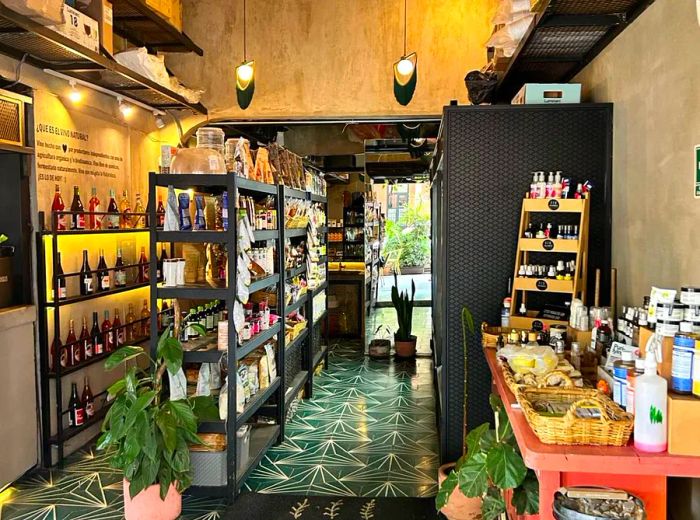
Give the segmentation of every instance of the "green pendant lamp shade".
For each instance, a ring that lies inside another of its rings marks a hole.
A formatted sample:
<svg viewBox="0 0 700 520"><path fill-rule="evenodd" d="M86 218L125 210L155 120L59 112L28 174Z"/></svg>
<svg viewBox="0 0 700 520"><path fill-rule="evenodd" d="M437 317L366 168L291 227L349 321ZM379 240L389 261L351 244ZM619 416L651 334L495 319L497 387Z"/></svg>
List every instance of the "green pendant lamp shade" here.
<svg viewBox="0 0 700 520"><path fill-rule="evenodd" d="M394 87L394 94L396 99L400 104L405 106L409 104L415 92L417 81L417 55L415 52L403 57L393 65Z"/></svg>
<svg viewBox="0 0 700 520"><path fill-rule="evenodd" d="M244 110L247 109L251 102L255 91L255 61L253 60L242 62L236 69L236 87L237 101L240 108Z"/></svg>

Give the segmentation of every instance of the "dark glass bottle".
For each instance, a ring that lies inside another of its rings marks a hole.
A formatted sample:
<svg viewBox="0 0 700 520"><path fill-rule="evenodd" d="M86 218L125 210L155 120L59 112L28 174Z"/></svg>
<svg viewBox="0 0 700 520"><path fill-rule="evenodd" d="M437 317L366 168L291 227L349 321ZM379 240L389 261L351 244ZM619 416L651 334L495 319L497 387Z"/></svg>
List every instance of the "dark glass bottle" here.
<svg viewBox="0 0 700 520"><path fill-rule="evenodd" d="M121 248L117 248L117 256L115 264L114 275L114 284L117 288L126 286L127 282L126 270L124 269L124 265Z"/></svg>
<svg viewBox="0 0 700 520"><path fill-rule="evenodd" d="M138 268L137 283L144 283L149 281L149 264L146 255L145 251L145 247L142 247L138 264Z"/></svg>
<svg viewBox="0 0 700 520"><path fill-rule="evenodd" d="M164 229L165 210L161 194L158 197L158 202L156 210L157 222L157 229Z"/></svg>
<svg viewBox="0 0 700 520"><path fill-rule="evenodd" d="M104 256L104 250L101 250L97 267L97 290L102 292L110 290L110 272L106 263Z"/></svg>
<svg viewBox="0 0 700 520"><path fill-rule="evenodd" d="M71 319L69 323L69 331L68 335L66 339L66 347L68 350L68 360L69 366L73 366L77 365L81 362L83 358L82 351L82 345L77 339L74 328L74 320Z"/></svg>
<svg viewBox="0 0 700 520"><path fill-rule="evenodd" d="M65 210L65 205L60 192L60 186L56 183L54 197L51 208L52 212L61 212ZM56 215L56 224L57 230L66 230L65 215Z"/></svg>
<svg viewBox="0 0 700 520"><path fill-rule="evenodd" d="M104 319L101 326L103 341L105 352L110 352L114 350L115 344L115 337L109 317L109 311L105 309L104 314Z"/></svg>
<svg viewBox="0 0 700 520"><path fill-rule="evenodd" d="M71 204L71 230L81 230L85 229L85 222L84 207L80 197L79 190L79 186L74 186L74 193L73 200Z"/></svg>
<svg viewBox="0 0 700 520"><path fill-rule="evenodd" d="M119 229L119 223L120 219L119 210L115 198L115 194L114 190L110 190L110 197L107 210L109 214L105 216L106 223L103 227L107 229Z"/></svg>
<svg viewBox="0 0 700 520"><path fill-rule="evenodd" d="M63 345L59 336L55 336L53 341L51 345L50 356L50 366L52 371L55 371L54 360L55 352L58 351L59 359L59 363L62 368L66 368L68 365L68 354L66 350Z"/></svg>
<svg viewBox="0 0 700 520"><path fill-rule="evenodd" d="M94 401L94 397L88 382L88 380L86 376L83 390L81 400L85 413L86 419L89 419L93 417L95 413Z"/></svg>
<svg viewBox="0 0 700 520"><path fill-rule="evenodd" d="M93 313L92 323L92 327L90 333L92 339L93 345L93 354L96 356L104 354L105 350L104 339L103 335L101 332L100 327L98 321L98 314L95 310Z"/></svg>
<svg viewBox="0 0 700 520"><path fill-rule="evenodd" d="M72 382L71 395L68 406L69 410L69 425L72 427L78 427L83 425L85 421L85 410L81 401L78 395L77 384Z"/></svg>
<svg viewBox="0 0 700 520"><path fill-rule="evenodd" d="M157 261L157 281L163 281L163 269L164 261L168 259L166 252L166 250L164 246L161 247L161 252L160 256Z"/></svg>
<svg viewBox="0 0 700 520"><path fill-rule="evenodd" d="M87 295L93 294L94 290L93 283L93 274L90 267L88 259L88 251L83 249L83 259L80 271L80 294L84 296Z"/></svg>
<svg viewBox="0 0 700 520"><path fill-rule="evenodd" d="M124 327L122 327L118 309L115 309L114 314L114 318L112 324L113 330L114 328L116 347L124 345L126 337L126 331Z"/></svg>
<svg viewBox="0 0 700 520"><path fill-rule="evenodd" d="M81 328L80 340L83 351L84 360L88 360L92 358L93 354L93 346L92 337L89 332L87 324L87 320L85 316L83 316L82 329Z"/></svg>
<svg viewBox="0 0 700 520"><path fill-rule="evenodd" d="M57 254L57 265L55 274L57 279L58 293L58 300L64 300L67 298L66 281L64 276L64 272L61 261L61 254L59 251Z"/></svg>

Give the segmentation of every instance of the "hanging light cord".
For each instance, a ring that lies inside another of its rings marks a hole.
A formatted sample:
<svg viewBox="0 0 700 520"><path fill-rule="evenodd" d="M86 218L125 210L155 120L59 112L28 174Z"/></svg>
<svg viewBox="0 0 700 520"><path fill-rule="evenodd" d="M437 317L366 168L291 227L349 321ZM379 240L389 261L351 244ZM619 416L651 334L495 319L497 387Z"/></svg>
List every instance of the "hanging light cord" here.
<svg viewBox="0 0 700 520"><path fill-rule="evenodd" d="M245 63L247 60L247 51L246 42L247 38L246 31L246 0L243 0L243 42L244 58L243 62Z"/></svg>
<svg viewBox="0 0 700 520"><path fill-rule="evenodd" d="M407 51L407 0L404 0L404 50L403 54L405 58Z"/></svg>

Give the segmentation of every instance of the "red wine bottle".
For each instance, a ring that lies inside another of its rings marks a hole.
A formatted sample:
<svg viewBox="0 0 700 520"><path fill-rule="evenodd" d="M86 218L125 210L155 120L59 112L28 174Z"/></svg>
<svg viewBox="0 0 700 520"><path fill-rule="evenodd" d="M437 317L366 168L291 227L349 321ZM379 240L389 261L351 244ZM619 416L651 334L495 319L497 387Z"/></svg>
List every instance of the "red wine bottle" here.
<svg viewBox="0 0 700 520"><path fill-rule="evenodd" d="M101 329L103 337L103 341L105 352L113 352L115 345L115 337L109 317L109 311L105 309L104 314L104 321L102 322Z"/></svg>
<svg viewBox="0 0 700 520"><path fill-rule="evenodd" d="M68 365L73 366L78 364L83 360L81 344L77 340L74 328L74 320L71 319L69 322L69 332L65 343L68 350Z"/></svg>
<svg viewBox="0 0 700 520"><path fill-rule="evenodd" d="M90 267L88 259L88 251L83 249L83 261L81 266L79 280L80 278L80 294L84 296L93 294L94 290L93 283L93 274Z"/></svg>
<svg viewBox="0 0 700 520"><path fill-rule="evenodd" d="M137 283L144 283L149 281L149 263L145 251L145 247L141 247L141 251L140 256L138 263L138 270Z"/></svg>
<svg viewBox="0 0 700 520"><path fill-rule="evenodd" d="M119 310L115 308L114 315L114 319L112 325L115 335L115 346L120 347L125 344L125 339L126 331L122 326L119 314Z"/></svg>
<svg viewBox="0 0 700 520"><path fill-rule="evenodd" d="M72 427L78 427L83 425L85 421L85 410L81 401L78 396L77 384L72 382L71 395L68 407L69 411L68 415L69 417L69 425Z"/></svg>
<svg viewBox="0 0 700 520"><path fill-rule="evenodd" d="M100 356L98 355L104 354L105 350L104 338L99 326L98 319L98 314L95 310L93 313L93 321L91 330L90 334L92 338L93 346L93 352L95 356Z"/></svg>
<svg viewBox="0 0 700 520"><path fill-rule="evenodd" d="M66 281L61 261L61 254L59 251L57 254L57 264L56 271L55 275L57 279L58 293L58 300L64 300L67 298Z"/></svg>
<svg viewBox="0 0 700 520"><path fill-rule="evenodd" d="M61 212L65 210L65 205L60 192L60 186L56 183L54 197L51 208L52 212ZM66 230L65 215L56 215L56 224L57 230Z"/></svg>
<svg viewBox="0 0 700 520"><path fill-rule="evenodd" d="M82 329L81 328L80 342L81 342L84 359L86 361L92 358L93 354L93 345L92 338L89 332L87 324L87 320L85 316L83 316Z"/></svg>
<svg viewBox="0 0 700 520"><path fill-rule="evenodd" d="M68 365L68 354L66 350L63 345L59 336L55 336L53 341L51 345L50 354L50 358L49 362L51 371L55 371L54 362L55 351L59 351L59 363L62 368L66 368Z"/></svg>
<svg viewBox="0 0 700 520"><path fill-rule="evenodd" d="M110 272L108 269L104 256L104 250L101 250L99 259L97 267L97 290L102 292L110 290Z"/></svg>
<svg viewBox="0 0 700 520"><path fill-rule="evenodd" d="M81 230L85 229L85 222L84 207L80 197L79 190L79 186L74 186L74 193L73 200L71 206L71 230Z"/></svg>
<svg viewBox="0 0 700 520"><path fill-rule="evenodd" d="M85 377L84 387L81 398L81 403L85 412L86 419L89 419L93 417L95 413L94 401L94 397L89 385L87 377Z"/></svg>
<svg viewBox="0 0 700 520"><path fill-rule="evenodd" d="M122 252L120 247L117 251L117 256L115 264L114 275L114 279L115 287L126 287L127 282L126 270L124 268L124 263L122 257Z"/></svg>

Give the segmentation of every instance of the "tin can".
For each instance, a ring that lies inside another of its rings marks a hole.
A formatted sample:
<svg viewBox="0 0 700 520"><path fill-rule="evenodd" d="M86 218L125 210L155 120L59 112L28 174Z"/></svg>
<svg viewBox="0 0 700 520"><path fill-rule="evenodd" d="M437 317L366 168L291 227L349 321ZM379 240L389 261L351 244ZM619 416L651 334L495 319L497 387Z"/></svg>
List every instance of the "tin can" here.
<svg viewBox="0 0 700 520"><path fill-rule="evenodd" d="M683 304L696 306L700 306L700 287L682 287L680 294L680 300Z"/></svg>

